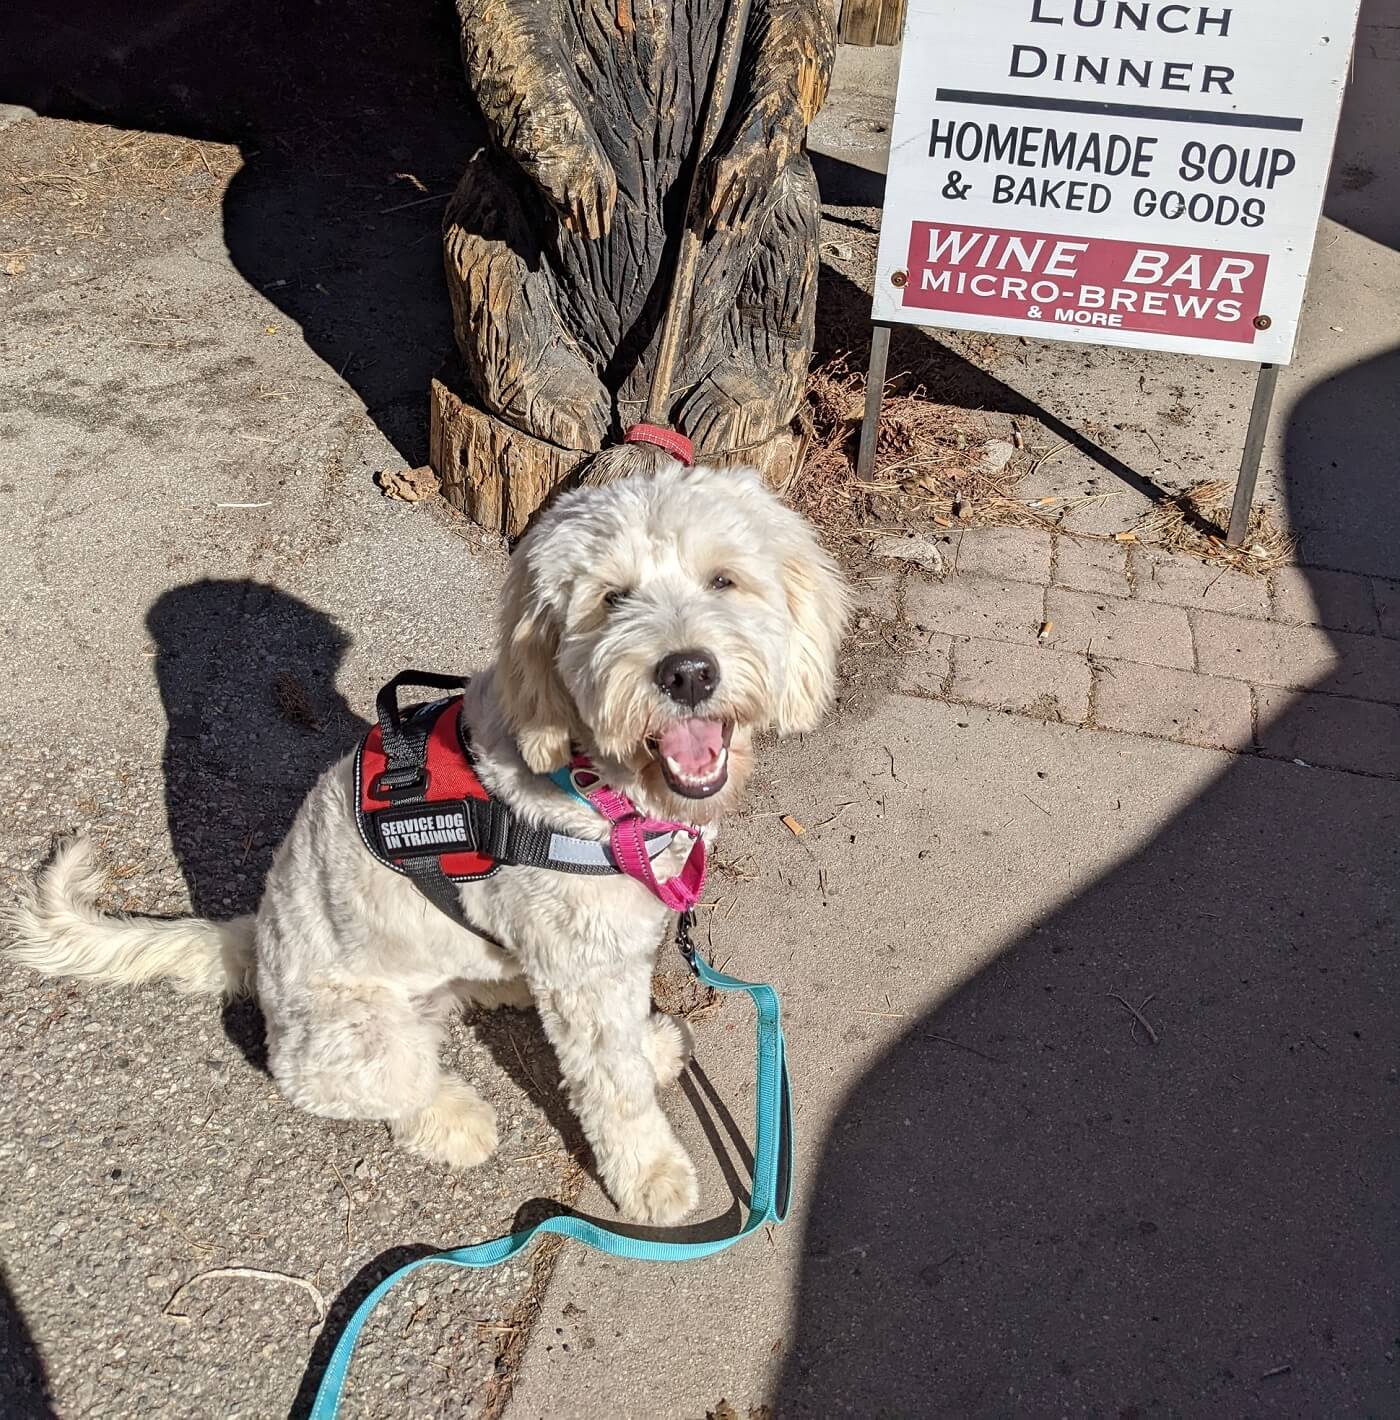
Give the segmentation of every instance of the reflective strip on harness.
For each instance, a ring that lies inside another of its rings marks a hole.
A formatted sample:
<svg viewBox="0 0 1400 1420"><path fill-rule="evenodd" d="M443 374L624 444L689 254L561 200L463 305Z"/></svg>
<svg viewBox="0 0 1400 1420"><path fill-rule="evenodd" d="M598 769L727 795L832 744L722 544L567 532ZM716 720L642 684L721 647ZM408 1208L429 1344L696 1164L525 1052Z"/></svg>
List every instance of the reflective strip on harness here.
<svg viewBox="0 0 1400 1420"><path fill-rule="evenodd" d="M580 839L551 833L549 853L551 866L567 865L602 868L612 871L620 871L607 843ZM674 833L665 833L648 839L646 847L649 858L654 860L671 845L675 837Z"/></svg>

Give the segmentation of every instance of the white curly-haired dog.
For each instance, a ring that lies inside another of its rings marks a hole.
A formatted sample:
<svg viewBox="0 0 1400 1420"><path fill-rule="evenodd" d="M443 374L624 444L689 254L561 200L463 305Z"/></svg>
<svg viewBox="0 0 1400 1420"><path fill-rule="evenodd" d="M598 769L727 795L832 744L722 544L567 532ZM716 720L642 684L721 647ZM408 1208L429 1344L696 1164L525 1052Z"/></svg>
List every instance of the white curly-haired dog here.
<svg viewBox="0 0 1400 1420"><path fill-rule="evenodd" d="M255 992L266 1018L271 1073L291 1103L323 1117L386 1120L400 1144L430 1159L465 1168L487 1159L498 1141L494 1112L470 1084L439 1069L444 1022L460 1004L537 1006L604 1184L624 1214L659 1225L675 1222L696 1204L696 1172L655 1098L684 1069L689 1045L676 1021L651 1011L650 980L668 909L634 878L512 866L458 889L463 913L481 936L453 921L365 847L357 830L353 755L328 770L302 806L272 865L257 916L227 921L142 919L101 913L93 906L103 880L85 839L66 843L11 914L14 959L45 972L132 983L168 977L183 991ZM673 466L659 473L562 495L514 551L504 589L498 662L469 683L462 708L480 782L518 817L575 837L608 840L608 821L548 778L578 749L645 814L700 826L708 839L745 786L755 731L810 731L829 705L848 599L840 574L804 519L783 505L751 472ZM686 845L674 844L657 861L658 877L679 869Z"/></svg>

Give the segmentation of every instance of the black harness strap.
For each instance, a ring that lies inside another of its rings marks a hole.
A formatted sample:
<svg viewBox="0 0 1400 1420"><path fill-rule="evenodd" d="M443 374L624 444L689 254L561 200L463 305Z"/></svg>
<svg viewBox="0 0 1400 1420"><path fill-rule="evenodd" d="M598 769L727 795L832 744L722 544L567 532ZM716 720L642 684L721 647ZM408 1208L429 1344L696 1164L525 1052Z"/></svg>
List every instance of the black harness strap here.
<svg viewBox="0 0 1400 1420"><path fill-rule="evenodd" d="M402 799L407 803L422 802L427 791L426 744L429 724L415 720L407 727L403 726L397 691L405 685L448 691L462 691L468 682L463 677L408 670L401 672L381 688L376 698L376 717L388 766L370 789L376 798Z"/></svg>
<svg viewBox="0 0 1400 1420"><path fill-rule="evenodd" d="M435 854L401 859L400 863L415 888L435 907L453 921L496 945L502 946L492 935L470 921L462 911L458 887L443 872Z"/></svg>

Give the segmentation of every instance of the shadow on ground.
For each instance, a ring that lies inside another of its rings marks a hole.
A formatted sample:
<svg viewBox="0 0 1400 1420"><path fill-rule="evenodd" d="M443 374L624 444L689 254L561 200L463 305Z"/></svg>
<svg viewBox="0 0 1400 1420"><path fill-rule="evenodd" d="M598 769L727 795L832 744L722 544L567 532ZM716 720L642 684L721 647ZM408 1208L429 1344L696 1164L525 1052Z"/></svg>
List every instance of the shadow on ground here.
<svg viewBox="0 0 1400 1420"><path fill-rule="evenodd" d="M238 145L244 161L224 200L224 237L238 271L299 325L309 346L355 389L372 418L410 464L425 462L427 393L430 375L452 346L450 315L441 272L439 229L446 194L455 186L471 149L467 103L450 0L353 0L349 3L207 0L181 4L38 0L10 7L0 22L0 100L28 104L42 114Z"/></svg>
<svg viewBox="0 0 1400 1420"><path fill-rule="evenodd" d="M13 1420L49 1420L55 1413L50 1402L48 1383L43 1363L38 1354L23 1315L12 1294L3 1267L0 1267L0 1395L4 1402L4 1413Z"/></svg>
<svg viewBox="0 0 1400 1420"><path fill-rule="evenodd" d="M352 712L337 688L336 677L349 641L328 615L271 586L244 579L199 581L167 591L149 610L146 626L157 649L155 665L166 721L162 768L171 841L196 915L224 918L255 910L272 854L283 839L298 808L322 772L348 751L369 726ZM244 1000L224 1004L225 1031L252 1064L265 1069L263 1021L255 1002Z"/></svg>
<svg viewBox="0 0 1400 1420"><path fill-rule="evenodd" d="M1381 1415L1393 1410L1397 1347L1397 1050L1395 945L1400 894L1400 829L1394 782L1240 757L1155 839L1069 903L912 1028L852 1090L829 1133L813 1191L795 1329L774 1409L785 1416L1225 1415ZM1295 405L1286 430L1281 487L1294 525L1310 525L1323 505L1365 546L1387 525L1400 423L1400 348L1323 380ZM1363 54L1347 108L1327 212L1382 244L1396 245L1395 204L1375 200L1399 171L1378 146L1394 124L1393 66ZM890 362L968 406L1015 412L1013 393L933 342L899 331ZM851 292L823 309L826 349L863 351ZM1394 747L1395 716L1338 705L1355 740ZM1362 25L1395 21L1395 0L1366 0ZM1110 992L1146 1009L1156 1044ZM1280 743L1303 710L1291 709L1273 724ZM1314 592L1324 606L1331 590L1322 574ZM993 1058L947 1048L951 1038Z"/></svg>
<svg viewBox="0 0 1400 1420"><path fill-rule="evenodd" d="M777 1401L778 1415L1381 1415L1394 1407L1400 1201L1397 1197L1397 911L1400 907L1400 830L1394 781L1239 758L1160 835L1049 919L907 1033L853 1090L832 1127L815 1184L794 1338ZM1285 492L1292 499L1321 480L1363 509L1400 437L1400 349L1319 384L1298 405L1286 431ZM1160 1036L1154 1045L1110 991L1139 1006ZM1357 735L1394 733L1393 717L1356 727ZM993 1059L947 1048L946 1038L975 1047Z"/></svg>
<svg viewBox="0 0 1400 1420"><path fill-rule="evenodd" d="M907 1034L855 1088L829 1138L814 1194L796 1327L777 1408L784 1415L1381 1414L1394 1409L1396 1195L1395 1188L1397 829L1391 783L1242 758L1139 853L1083 893ZM0 92L47 114L239 144L246 162L225 197L225 239L238 270L300 325L310 346L349 382L410 464L423 461L423 391L451 340L437 241L440 202L462 169L472 140L448 4L153 3L47 2L11 7L0 52ZM253 906L268 856L310 784L363 727L333 689L344 640L322 612L252 582L205 582L170 593L150 613L168 721L165 763L171 831L196 909L222 915ZM1319 385L1293 413L1284 470L1290 503L1340 497L1362 526L1400 446L1400 354L1392 353ZM43 1373L15 1309L0 1297L10 1413L47 1415ZM945 351L928 370L939 396L1016 413L1022 398ZM1362 193L1377 179L1369 160L1340 167L1341 193ZM1108 991L1146 1008L1161 1037L1153 1046ZM234 1039L256 1059L259 1029L252 1015L229 1022ZM825 275L822 308L866 306ZM1333 213L1374 212L1386 206L1334 194ZM982 1048L993 1060L949 1050L933 1033ZM1393 244L1395 206L1369 233ZM277 681L293 666L303 695ZM1371 24L1394 7L1370 0Z"/></svg>

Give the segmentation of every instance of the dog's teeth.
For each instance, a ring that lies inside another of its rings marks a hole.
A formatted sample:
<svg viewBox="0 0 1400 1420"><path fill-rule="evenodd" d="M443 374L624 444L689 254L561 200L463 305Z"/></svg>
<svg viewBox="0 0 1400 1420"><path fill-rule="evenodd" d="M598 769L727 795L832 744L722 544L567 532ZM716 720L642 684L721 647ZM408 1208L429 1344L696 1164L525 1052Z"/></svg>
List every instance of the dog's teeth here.
<svg viewBox="0 0 1400 1420"><path fill-rule="evenodd" d="M708 774L696 775L685 772L674 758L668 755L663 757L667 768L674 779L684 785L696 788L703 788L714 782L724 771L728 757L728 747L722 747L716 760L714 769Z"/></svg>

